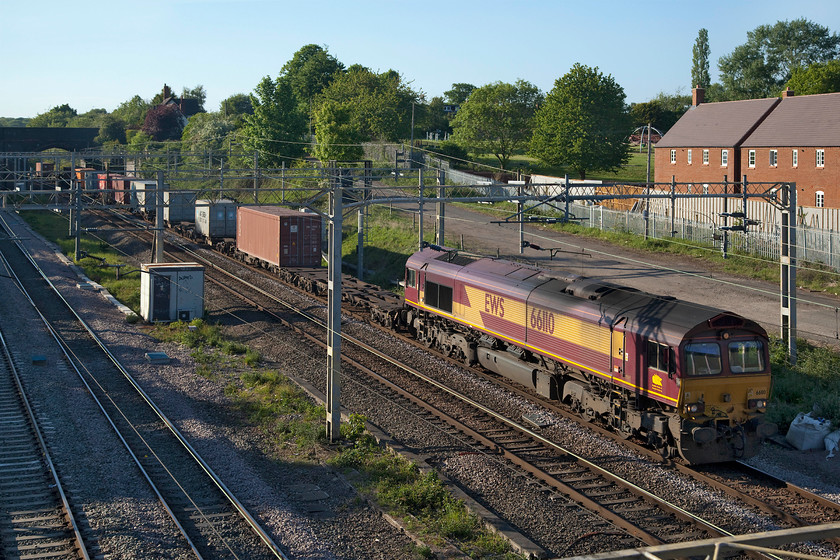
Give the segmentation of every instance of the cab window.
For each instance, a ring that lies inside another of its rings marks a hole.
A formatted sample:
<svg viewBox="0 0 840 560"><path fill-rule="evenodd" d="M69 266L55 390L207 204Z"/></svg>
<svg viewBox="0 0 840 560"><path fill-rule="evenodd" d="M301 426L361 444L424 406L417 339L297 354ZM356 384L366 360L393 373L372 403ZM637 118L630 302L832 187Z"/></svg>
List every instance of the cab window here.
<svg viewBox="0 0 840 560"><path fill-rule="evenodd" d="M764 356L764 345L762 341L755 340L753 341L733 341L728 343L728 356L730 369L732 373L756 373L765 371Z"/></svg>
<svg viewBox="0 0 840 560"><path fill-rule="evenodd" d="M412 269L407 269L406 276L406 287L417 288L417 271Z"/></svg>
<svg viewBox="0 0 840 560"><path fill-rule="evenodd" d="M720 346L716 343L690 343L685 346L686 370L685 372L687 376L703 376L720 374L722 369L721 364L721 351Z"/></svg>

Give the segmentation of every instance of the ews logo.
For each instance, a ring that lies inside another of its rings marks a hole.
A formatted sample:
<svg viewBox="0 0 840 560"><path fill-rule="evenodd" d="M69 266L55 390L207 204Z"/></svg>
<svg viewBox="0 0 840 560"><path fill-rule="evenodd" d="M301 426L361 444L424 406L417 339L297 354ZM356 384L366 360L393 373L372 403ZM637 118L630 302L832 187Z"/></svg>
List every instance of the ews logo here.
<svg viewBox="0 0 840 560"><path fill-rule="evenodd" d="M504 297L494 295L489 293L485 293L485 312L489 313L498 317L503 318L505 313L504 308Z"/></svg>

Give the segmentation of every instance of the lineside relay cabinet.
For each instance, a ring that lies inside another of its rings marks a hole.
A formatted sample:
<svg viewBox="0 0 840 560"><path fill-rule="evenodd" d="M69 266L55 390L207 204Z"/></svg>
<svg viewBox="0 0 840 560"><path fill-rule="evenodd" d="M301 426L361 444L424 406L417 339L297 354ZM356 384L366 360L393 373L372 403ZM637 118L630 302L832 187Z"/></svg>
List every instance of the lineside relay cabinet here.
<svg viewBox="0 0 840 560"><path fill-rule="evenodd" d="M141 265L141 316L148 322L190 321L194 319L203 317L204 301L204 267L196 263L154 263Z"/></svg>

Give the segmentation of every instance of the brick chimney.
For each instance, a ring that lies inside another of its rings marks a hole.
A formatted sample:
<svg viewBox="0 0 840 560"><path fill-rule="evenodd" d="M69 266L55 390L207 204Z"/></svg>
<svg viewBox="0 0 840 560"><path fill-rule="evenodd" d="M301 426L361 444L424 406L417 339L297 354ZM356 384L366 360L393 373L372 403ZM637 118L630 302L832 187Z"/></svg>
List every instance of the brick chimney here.
<svg viewBox="0 0 840 560"><path fill-rule="evenodd" d="M788 87L787 89L782 92L782 98L788 98L793 97L795 92Z"/></svg>
<svg viewBox="0 0 840 560"><path fill-rule="evenodd" d="M704 102L705 93L705 89L698 85L692 89L692 106L697 106Z"/></svg>

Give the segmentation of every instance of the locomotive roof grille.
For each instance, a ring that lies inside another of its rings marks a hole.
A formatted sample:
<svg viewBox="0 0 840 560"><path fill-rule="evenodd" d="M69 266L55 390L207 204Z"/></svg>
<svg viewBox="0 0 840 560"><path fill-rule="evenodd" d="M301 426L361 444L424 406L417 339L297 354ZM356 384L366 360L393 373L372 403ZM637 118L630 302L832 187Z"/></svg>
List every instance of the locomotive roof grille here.
<svg viewBox="0 0 840 560"><path fill-rule="evenodd" d="M745 324L744 318L726 313L724 313L712 318L708 322L710 327L715 329L743 327Z"/></svg>
<svg viewBox="0 0 840 560"><path fill-rule="evenodd" d="M439 256L435 257L435 260L450 263L461 266L465 266L478 260L478 257L461 254L453 251L444 253Z"/></svg>

